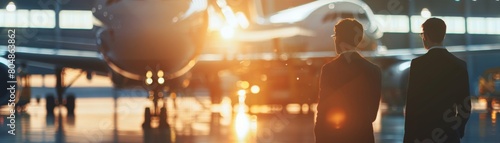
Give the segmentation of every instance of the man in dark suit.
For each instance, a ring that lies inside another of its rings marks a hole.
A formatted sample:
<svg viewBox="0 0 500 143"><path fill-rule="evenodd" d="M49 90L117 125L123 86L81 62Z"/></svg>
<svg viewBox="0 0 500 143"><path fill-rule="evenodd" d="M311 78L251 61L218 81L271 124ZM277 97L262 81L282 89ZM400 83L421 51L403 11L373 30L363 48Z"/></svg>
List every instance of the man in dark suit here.
<svg viewBox="0 0 500 143"><path fill-rule="evenodd" d="M411 64L406 106L405 129L404 143L434 142L441 143L458 143L464 135L465 126L468 120L471 109L471 105L469 95L469 84L466 63L448 52L446 48L442 45L446 31L446 26L443 20L436 18L430 18L422 24L423 33L421 35L425 48L429 50L426 54L412 60Z"/></svg>
<svg viewBox="0 0 500 143"><path fill-rule="evenodd" d="M316 143L373 143L374 139L372 123L376 118L380 100L381 92L381 73L380 68L367 60L357 53L356 49L363 37L363 29L361 24L357 21L353 19L344 19L335 25L334 30L335 34L334 38L336 51L338 55L336 58L323 66L320 79L319 102L317 108L317 114L315 130Z"/></svg>

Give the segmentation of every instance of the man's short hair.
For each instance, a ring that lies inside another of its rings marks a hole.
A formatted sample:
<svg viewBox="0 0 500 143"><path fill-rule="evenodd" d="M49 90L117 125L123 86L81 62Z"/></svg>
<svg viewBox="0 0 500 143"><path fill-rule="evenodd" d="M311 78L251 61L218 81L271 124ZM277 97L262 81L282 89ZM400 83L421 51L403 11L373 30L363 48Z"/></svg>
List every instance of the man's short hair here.
<svg viewBox="0 0 500 143"><path fill-rule="evenodd" d="M335 38L340 44L340 42L344 42L348 44L353 46L357 46L361 41L363 37L364 33L363 26L356 20L351 18L347 18L340 21L334 26Z"/></svg>
<svg viewBox="0 0 500 143"><path fill-rule="evenodd" d="M437 18L428 18L422 25L423 32L429 39L429 40L436 43L440 43L443 42L446 32L446 26L445 22L441 19Z"/></svg>

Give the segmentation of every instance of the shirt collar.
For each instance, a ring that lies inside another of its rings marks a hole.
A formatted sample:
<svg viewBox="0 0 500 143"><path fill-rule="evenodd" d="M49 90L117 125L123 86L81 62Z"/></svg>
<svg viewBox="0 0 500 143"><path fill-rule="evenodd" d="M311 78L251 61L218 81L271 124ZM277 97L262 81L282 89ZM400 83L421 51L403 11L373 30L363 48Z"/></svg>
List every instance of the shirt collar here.
<svg viewBox="0 0 500 143"><path fill-rule="evenodd" d="M341 55L345 53L353 52L357 52L357 50L346 50L348 51L344 51L339 54Z"/></svg>
<svg viewBox="0 0 500 143"><path fill-rule="evenodd" d="M447 49L443 46L434 46L430 48L429 49L429 50L436 49Z"/></svg>

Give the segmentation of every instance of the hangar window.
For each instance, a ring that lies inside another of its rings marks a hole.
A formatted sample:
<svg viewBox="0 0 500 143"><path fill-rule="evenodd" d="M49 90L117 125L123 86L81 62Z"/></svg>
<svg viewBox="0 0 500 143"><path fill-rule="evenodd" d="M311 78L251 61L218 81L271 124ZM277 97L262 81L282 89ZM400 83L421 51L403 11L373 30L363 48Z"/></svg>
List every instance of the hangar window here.
<svg viewBox="0 0 500 143"><path fill-rule="evenodd" d="M486 33L487 34L500 34L500 26L499 28L500 22L500 18L486 18L486 22L487 26L486 26L488 30Z"/></svg>
<svg viewBox="0 0 500 143"><path fill-rule="evenodd" d="M56 24L55 11L51 10L35 10L19 9L15 11L11 12L4 9L0 9L0 27L26 28L55 28ZM94 22L94 17L91 11L73 10L63 10L59 12L60 19L59 24L62 29L92 29Z"/></svg>
<svg viewBox="0 0 500 143"><path fill-rule="evenodd" d="M447 27L446 33L449 34L464 34L465 32L465 19L464 17L446 16L436 16L437 18L441 18L446 23ZM414 33L421 33L422 31L421 27L422 23L424 23L426 19L419 15L413 15L415 16L411 16L411 31Z"/></svg>
<svg viewBox="0 0 500 143"><path fill-rule="evenodd" d="M452 34L464 34L466 30L465 29L465 19L464 17L448 16L444 16L442 17L437 17L444 20L447 26L447 28L446 32Z"/></svg>
<svg viewBox="0 0 500 143"><path fill-rule="evenodd" d="M409 31L409 21L408 16L404 15L375 15L375 18L380 22L381 28L384 32L397 33L408 33Z"/></svg>
<svg viewBox="0 0 500 143"><path fill-rule="evenodd" d="M422 25L424 21L425 23L425 18L423 18L423 17L419 15L415 15L410 17L411 21L411 32L416 33L421 33L422 31L421 25Z"/></svg>
<svg viewBox="0 0 500 143"><path fill-rule="evenodd" d="M0 27L10 27L25 28L29 27L32 28L54 28L55 26L55 12L52 10L17 10L13 12L10 12L4 9L0 9Z"/></svg>
<svg viewBox="0 0 500 143"><path fill-rule="evenodd" d="M17 10L14 12L10 12L4 9L1 9L0 12L0 27L29 27L29 11L27 10Z"/></svg>
<svg viewBox="0 0 500 143"><path fill-rule="evenodd" d="M500 27L497 26L500 25L500 18L495 18L475 17L468 17L467 19L467 23L468 27L467 28L467 32L470 34L500 34Z"/></svg>
<svg viewBox="0 0 500 143"><path fill-rule="evenodd" d="M486 25L486 18L482 17L468 17L467 20L467 32L470 34L483 34L487 32Z"/></svg>
<svg viewBox="0 0 500 143"><path fill-rule="evenodd" d="M55 23L55 12L52 10L30 10L30 28L54 28L56 24Z"/></svg>
<svg viewBox="0 0 500 143"><path fill-rule="evenodd" d="M71 10L63 10L59 12L60 19L59 24L61 28L66 29L92 29L93 27L93 19L94 17L91 11Z"/></svg>

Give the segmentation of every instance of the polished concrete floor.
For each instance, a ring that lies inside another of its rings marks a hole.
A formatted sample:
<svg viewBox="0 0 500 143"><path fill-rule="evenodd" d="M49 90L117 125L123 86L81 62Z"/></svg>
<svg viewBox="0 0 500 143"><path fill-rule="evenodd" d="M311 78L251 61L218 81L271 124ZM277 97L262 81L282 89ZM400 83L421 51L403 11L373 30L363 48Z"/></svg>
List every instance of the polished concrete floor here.
<svg viewBox="0 0 500 143"><path fill-rule="evenodd" d="M210 99L206 96L178 97L175 102L171 99L167 99L170 129L142 129L144 108L151 105L147 98L135 96L122 96L116 99L108 95L102 97L90 96L77 98L76 116L72 117L66 115L66 108L56 108L56 116L46 116L45 109L45 102L43 98L38 104L34 98L24 113L15 114L15 123L16 135L7 134L10 129L8 125L11 120L7 118L9 114L9 108L5 107L0 109L0 142L122 142L155 142L190 143L310 143L314 141L313 129L314 125L314 113L305 112L309 107L292 104L285 107L277 106L254 106L250 108L243 106L231 107L229 98L225 98L221 105L210 105ZM485 111L481 101L475 101L473 113L467 125L466 135L463 140L464 143L500 143L500 126L496 117L500 114L497 106L497 111L489 113ZM402 111L398 109L394 110L381 106L377 120L373 124L376 141L380 143L397 143L402 142L404 126L404 119Z"/></svg>

